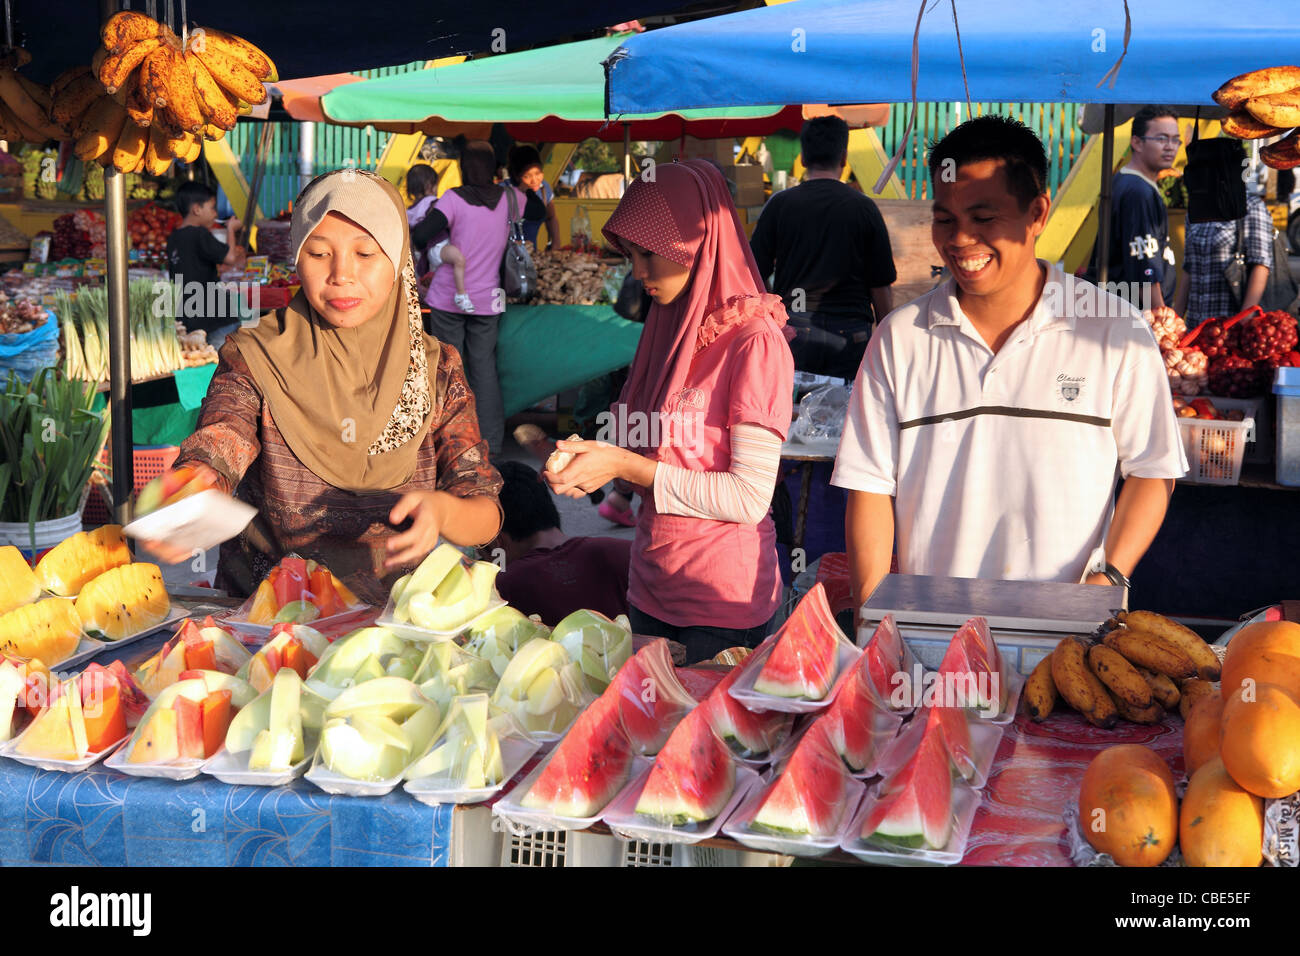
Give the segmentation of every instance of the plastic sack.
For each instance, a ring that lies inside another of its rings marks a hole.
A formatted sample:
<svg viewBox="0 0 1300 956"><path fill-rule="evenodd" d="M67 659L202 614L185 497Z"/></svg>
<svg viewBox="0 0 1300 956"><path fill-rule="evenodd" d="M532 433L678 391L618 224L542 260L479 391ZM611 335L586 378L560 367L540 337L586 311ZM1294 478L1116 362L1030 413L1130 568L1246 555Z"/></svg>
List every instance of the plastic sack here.
<svg viewBox="0 0 1300 956"><path fill-rule="evenodd" d="M22 381L29 382L40 369L52 367L57 363L59 344L59 324L53 313L46 310L46 321L28 332L0 334L0 381L7 379L10 371L16 372Z"/></svg>
<svg viewBox="0 0 1300 956"><path fill-rule="evenodd" d="M755 710L774 710L792 713L814 713L830 706L835 681L862 653L840 630L831 611L823 584L819 581L800 601L791 615L776 633L766 639L741 667L741 671L729 692L746 707Z"/></svg>
<svg viewBox="0 0 1300 956"><path fill-rule="evenodd" d="M508 715L491 716L489 698L485 693L455 697L427 750L418 756L404 771L408 792L426 802L465 803L486 799L506 784L538 749L538 742L532 738Z"/></svg>
<svg viewBox="0 0 1300 956"><path fill-rule="evenodd" d="M805 443L839 441L851 396L851 388L843 385L830 384L819 387L805 396L800 404L798 418L791 424L789 439Z"/></svg>
<svg viewBox="0 0 1300 956"><path fill-rule="evenodd" d="M562 646L546 638L539 637L526 642L513 657L501 675L491 698L491 704L497 711L511 713L526 731L544 742L554 742L562 736L582 710L595 696L588 691L581 671Z"/></svg>
<svg viewBox="0 0 1300 956"><path fill-rule="evenodd" d="M739 765L732 752L712 728L707 710L701 706L685 716L676 726L648 772L640 776L604 813L603 819L615 832L629 839L651 842L695 842L715 836L723 821L759 779L754 770Z"/></svg>
<svg viewBox="0 0 1300 956"><path fill-rule="evenodd" d="M637 754L652 755L660 751L678 724L696 705L696 701L685 689L677 678L667 640L660 638L648 643L621 667L602 696L616 701L623 729Z"/></svg>
<svg viewBox="0 0 1300 956"><path fill-rule="evenodd" d="M348 687L383 676L399 676L414 679L423 659L425 649L401 638L384 628L372 626L354 630L328 645L320 656L316 666L310 670L306 682L313 691L330 700L334 699Z"/></svg>
<svg viewBox="0 0 1300 956"><path fill-rule="evenodd" d="M732 668L702 702L701 707L708 715L713 729L739 758L753 764L764 764L776 748L790 736L795 715L779 711L750 710L730 694L730 690L741 673L741 666Z"/></svg>
<svg viewBox="0 0 1300 956"><path fill-rule="evenodd" d="M795 855L814 856L823 854L838 844L840 831L861 798L865 785L851 777L830 740L827 727L820 720L813 723L800 739L792 754L768 784L744 802L723 828L724 833L751 847Z"/></svg>

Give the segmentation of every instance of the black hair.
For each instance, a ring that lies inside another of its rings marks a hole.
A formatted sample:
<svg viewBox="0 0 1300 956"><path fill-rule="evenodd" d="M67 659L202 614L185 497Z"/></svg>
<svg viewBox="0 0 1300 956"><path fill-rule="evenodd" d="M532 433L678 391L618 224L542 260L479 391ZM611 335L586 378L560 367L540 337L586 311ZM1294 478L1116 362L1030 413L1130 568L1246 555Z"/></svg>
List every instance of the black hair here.
<svg viewBox="0 0 1300 956"><path fill-rule="evenodd" d="M199 181L185 181L178 187L175 196L176 211L183 217L187 216L194 205L202 205L217 196L216 191L209 186Z"/></svg>
<svg viewBox="0 0 1300 956"><path fill-rule="evenodd" d="M406 174L406 190L412 199L417 199L435 192L439 177L433 167L424 163L419 163L412 166Z"/></svg>
<svg viewBox="0 0 1300 956"><path fill-rule="evenodd" d="M548 487L541 480L537 471L522 463L511 461L503 461L496 466L504 481L499 497L504 514L503 530L515 541L524 540L542 531L560 527L559 513Z"/></svg>
<svg viewBox="0 0 1300 956"><path fill-rule="evenodd" d="M804 124L800 137L802 162L805 168L825 170L838 168L847 150L849 139L849 126L842 118L834 116L825 116L812 119Z"/></svg>
<svg viewBox="0 0 1300 956"><path fill-rule="evenodd" d="M1026 210L1032 201L1046 192L1047 158L1042 142L1034 132L1021 122L1001 115L985 115L963 122L931 147L928 165L932 183L937 181L946 161L952 161L957 168L970 163L987 160L1004 161L1011 194L1016 197L1022 210Z"/></svg>
<svg viewBox="0 0 1300 956"><path fill-rule="evenodd" d="M522 144L517 144L510 149L508 160L508 172L511 179L517 182L524 172L534 166L543 166L538 149L534 147Z"/></svg>
<svg viewBox="0 0 1300 956"><path fill-rule="evenodd" d="M1169 117L1177 120L1177 115L1171 108L1160 105L1148 105L1139 110L1133 117L1131 130L1133 137L1144 137L1149 125L1152 121L1160 118Z"/></svg>

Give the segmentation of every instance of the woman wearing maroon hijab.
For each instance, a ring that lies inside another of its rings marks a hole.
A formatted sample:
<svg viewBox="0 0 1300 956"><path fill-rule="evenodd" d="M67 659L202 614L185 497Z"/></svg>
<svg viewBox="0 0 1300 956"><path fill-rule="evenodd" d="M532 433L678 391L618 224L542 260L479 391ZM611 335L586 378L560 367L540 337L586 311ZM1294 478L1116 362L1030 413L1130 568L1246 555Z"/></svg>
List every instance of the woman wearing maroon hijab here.
<svg viewBox="0 0 1300 956"><path fill-rule="evenodd" d="M768 633L782 593L770 507L782 443L792 417L793 359L782 330L787 318L779 297L766 293L719 168L703 160L657 166L653 181L634 180L603 230L607 239L628 254L653 301L626 386L601 434L610 442L560 442L559 449L576 456L560 473L545 472L554 490L576 498L618 477L637 486L643 499L634 543L628 596L634 633L672 638L686 645L691 662L707 658L730 646L755 644Z"/></svg>

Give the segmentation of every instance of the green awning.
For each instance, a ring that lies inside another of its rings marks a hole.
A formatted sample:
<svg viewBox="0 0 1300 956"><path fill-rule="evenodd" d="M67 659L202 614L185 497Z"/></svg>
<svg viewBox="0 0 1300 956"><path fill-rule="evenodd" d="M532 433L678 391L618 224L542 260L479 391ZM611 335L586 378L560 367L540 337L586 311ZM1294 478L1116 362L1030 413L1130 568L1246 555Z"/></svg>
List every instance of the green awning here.
<svg viewBox="0 0 1300 956"><path fill-rule="evenodd" d="M517 138L519 132L532 133L527 138L551 142L572 142L561 134L591 136L605 125L603 61L618 47L625 34L501 55L338 86L320 98L327 120L352 125L367 124L397 132L422 131L431 135L444 135L457 125L503 123ZM757 135L766 130L801 126L802 116L799 107L754 106L681 111L614 117L610 138L623 138L622 124L630 121L634 138L663 139L686 133L703 137ZM536 128L525 131L511 129L513 124L532 124Z"/></svg>

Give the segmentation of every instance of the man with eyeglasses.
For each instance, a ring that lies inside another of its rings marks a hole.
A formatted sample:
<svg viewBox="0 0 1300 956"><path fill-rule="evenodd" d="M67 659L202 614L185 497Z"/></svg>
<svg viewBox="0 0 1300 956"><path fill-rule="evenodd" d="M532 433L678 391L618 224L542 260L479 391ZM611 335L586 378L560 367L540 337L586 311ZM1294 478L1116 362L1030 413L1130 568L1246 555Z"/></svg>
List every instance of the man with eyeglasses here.
<svg viewBox="0 0 1300 956"><path fill-rule="evenodd" d="M1114 179L1111 199L1112 209L1108 280L1112 290L1139 308L1158 308L1172 301L1176 275L1174 255L1169 245L1167 208L1156 181L1163 170L1171 169L1181 143L1176 114L1166 107L1146 105L1135 115L1132 122L1131 158Z"/></svg>

